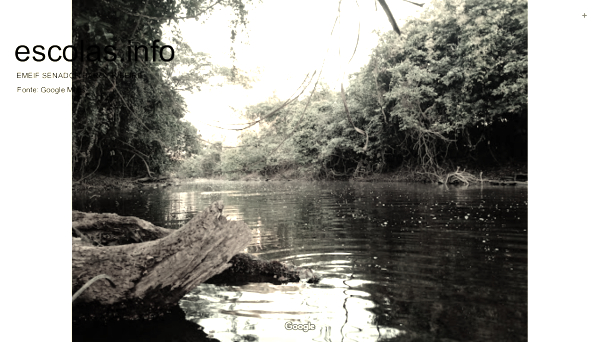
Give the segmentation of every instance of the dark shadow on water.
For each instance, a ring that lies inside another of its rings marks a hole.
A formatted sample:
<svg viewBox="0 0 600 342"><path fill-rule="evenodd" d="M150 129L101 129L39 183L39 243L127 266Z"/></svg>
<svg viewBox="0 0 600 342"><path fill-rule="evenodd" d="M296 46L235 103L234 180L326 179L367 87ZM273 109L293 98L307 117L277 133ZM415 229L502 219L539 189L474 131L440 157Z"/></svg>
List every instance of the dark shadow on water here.
<svg viewBox="0 0 600 342"><path fill-rule="evenodd" d="M163 317L148 321L122 321L107 323L80 323L73 325L72 332L72 342L130 342L134 341L155 342L218 342L220 340L209 338L199 325L185 319L185 313L180 309Z"/></svg>

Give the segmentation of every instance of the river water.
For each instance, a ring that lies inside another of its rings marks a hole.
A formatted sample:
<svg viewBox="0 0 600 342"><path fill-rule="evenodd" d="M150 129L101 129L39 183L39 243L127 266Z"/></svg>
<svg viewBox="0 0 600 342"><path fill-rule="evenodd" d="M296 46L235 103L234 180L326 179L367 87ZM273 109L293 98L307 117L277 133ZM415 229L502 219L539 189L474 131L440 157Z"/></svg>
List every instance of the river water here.
<svg viewBox="0 0 600 342"><path fill-rule="evenodd" d="M73 194L73 209L136 216L166 228L177 229L212 202L223 199L225 206L224 213L231 219L244 221L253 231L253 240L245 251L265 259L291 262L297 266L310 268L323 277L319 284L295 283L276 285L259 283L242 286L201 285L180 302L187 319L200 325L211 336L222 341L527 341L527 187L482 185L460 186L402 183L316 182L238 182L194 181L176 186L119 192L81 193ZM293 325L304 330L287 330Z"/></svg>

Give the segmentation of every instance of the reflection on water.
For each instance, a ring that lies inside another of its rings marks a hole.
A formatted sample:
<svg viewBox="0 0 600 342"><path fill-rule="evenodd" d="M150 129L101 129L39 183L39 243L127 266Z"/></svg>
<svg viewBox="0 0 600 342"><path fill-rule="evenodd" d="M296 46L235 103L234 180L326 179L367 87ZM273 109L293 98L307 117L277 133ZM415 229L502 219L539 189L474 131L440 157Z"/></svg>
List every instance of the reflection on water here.
<svg viewBox="0 0 600 342"><path fill-rule="evenodd" d="M247 285L238 287L221 287L205 284L186 296L180 305L189 314L188 319L205 327L205 331L222 341L240 340L244 336L254 336L261 341L340 341L344 339L351 341L355 338L374 341L380 338L397 336L406 332L399 329L388 327L379 327L374 323L374 314L368 310L375 306L367 292L349 289L348 285L336 284L336 279L327 279L319 286L310 286L304 283L283 285L278 286L264 283ZM285 322L300 324L312 323L312 330L309 325L301 331L285 330ZM207 312L212 313L207 317L203 314Z"/></svg>
<svg viewBox="0 0 600 342"><path fill-rule="evenodd" d="M115 212L121 215L134 215L160 226L177 229L214 200L224 200L227 217L245 221L253 231L253 241L245 251L267 259L277 259L310 268L324 276L320 284L292 283L286 285L256 284L228 287L201 285L180 302L189 320L204 327L205 331L221 341L389 341L525 341L527 337L527 187L449 187L425 184L267 182L194 182L176 187L130 192L103 193L92 199L93 193L74 195L73 208L77 210ZM285 325L288 321L301 324L312 323L315 330L286 330Z"/></svg>

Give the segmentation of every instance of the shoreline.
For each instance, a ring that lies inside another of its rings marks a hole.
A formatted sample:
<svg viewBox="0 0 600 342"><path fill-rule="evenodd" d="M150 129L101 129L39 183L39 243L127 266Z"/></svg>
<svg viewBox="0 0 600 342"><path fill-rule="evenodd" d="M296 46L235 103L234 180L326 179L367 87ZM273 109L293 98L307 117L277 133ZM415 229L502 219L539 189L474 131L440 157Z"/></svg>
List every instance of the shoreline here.
<svg viewBox="0 0 600 342"><path fill-rule="evenodd" d="M89 176L81 182L72 179L72 191L101 190L130 190L142 188L154 188L178 185L182 182L198 180L215 181L307 181L382 182L435 183L430 176L418 171L406 168L384 173L374 173L369 175L357 177L348 176L316 177L312 174L303 171L299 168L293 168L265 176L257 172L240 175L220 175L212 177L199 177L179 178L173 172L164 177L159 177L155 180L150 180L145 177L133 177L125 178L98 174ZM477 183L481 181L496 185L527 185L527 164L509 164L499 167L473 168L459 171L466 172ZM457 170L446 170L445 173L453 173Z"/></svg>

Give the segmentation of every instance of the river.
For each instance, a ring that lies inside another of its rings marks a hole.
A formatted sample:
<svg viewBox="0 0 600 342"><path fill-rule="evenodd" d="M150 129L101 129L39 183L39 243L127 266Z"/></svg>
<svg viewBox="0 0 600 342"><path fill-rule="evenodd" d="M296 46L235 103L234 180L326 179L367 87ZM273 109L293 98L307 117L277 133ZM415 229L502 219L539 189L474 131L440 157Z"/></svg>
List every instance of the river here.
<svg viewBox="0 0 600 342"><path fill-rule="evenodd" d="M77 193L73 195L73 209L136 216L166 228L177 229L212 202L223 199L225 206L224 214L231 219L244 221L253 231L253 241L244 251L265 259L291 262L297 266L310 268L323 277L319 284L295 283L276 285L259 283L240 286L201 285L179 302L188 320L199 324L210 336L223 341L527 341L527 186L457 186L405 183L321 182L252 182L192 181L175 186L119 191ZM290 326L304 330L289 330Z"/></svg>

